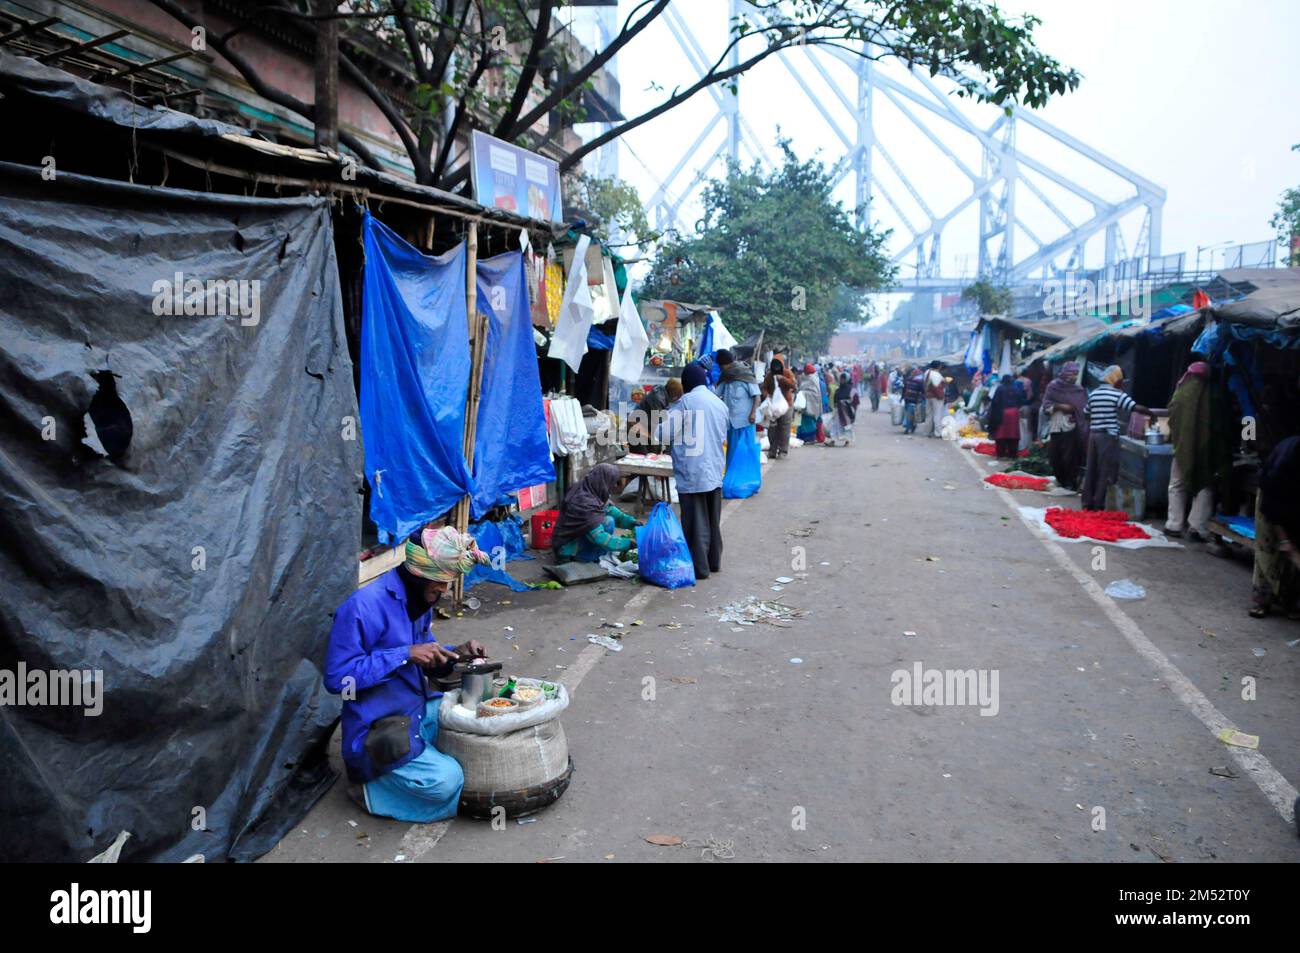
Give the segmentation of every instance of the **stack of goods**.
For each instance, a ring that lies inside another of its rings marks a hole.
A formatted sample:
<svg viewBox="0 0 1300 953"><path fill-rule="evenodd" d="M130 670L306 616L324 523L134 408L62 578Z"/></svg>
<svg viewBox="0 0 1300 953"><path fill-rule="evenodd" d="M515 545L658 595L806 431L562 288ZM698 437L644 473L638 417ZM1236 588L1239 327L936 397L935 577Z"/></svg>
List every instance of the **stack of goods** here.
<svg viewBox="0 0 1300 953"><path fill-rule="evenodd" d="M1061 537L1073 539L1084 537L1105 542L1116 542L1127 539L1149 539L1150 535L1144 529L1130 522L1127 514L1121 511L1097 511L1075 510L1053 507L1046 511L1044 519Z"/></svg>
<svg viewBox="0 0 1300 953"><path fill-rule="evenodd" d="M1007 489L1045 491L1051 482L1049 478L1017 474L1001 473L989 475L983 479L986 483Z"/></svg>
<svg viewBox="0 0 1300 953"><path fill-rule="evenodd" d="M587 448L589 434L586 422L583 416L581 404L574 398L558 396L544 401L544 406L548 428L548 435L553 456L566 456L583 453Z"/></svg>
<svg viewBox="0 0 1300 953"><path fill-rule="evenodd" d="M972 448L975 452L983 455L992 456L996 456L996 444L992 441L982 441ZM1019 452L1018 457L1029 457L1029 450L1024 450Z"/></svg>
<svg viewBox="0 0 1300 953"><path fill-rule="evenodd" d="M972 417L958 430L959 436L967 438L987 438L987 432L982 430L977 419Z"/></svg>
<svg viewBox="0 0 1300 953"><path fill-rule="evenodd" d="M1034 475L1045 476L1052 476L1054 472L1050 462L1046 443L1032 443L1028 451L1021 454L1021 460L1015 464L1015 469Z"/></svg>

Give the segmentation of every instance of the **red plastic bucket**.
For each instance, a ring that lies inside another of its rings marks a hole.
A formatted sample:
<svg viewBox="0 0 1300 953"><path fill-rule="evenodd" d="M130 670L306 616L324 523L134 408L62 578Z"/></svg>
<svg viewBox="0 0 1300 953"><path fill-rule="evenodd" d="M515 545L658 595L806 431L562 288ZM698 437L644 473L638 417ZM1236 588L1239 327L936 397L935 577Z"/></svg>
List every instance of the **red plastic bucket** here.
<svg viewBox="0 0 1300 953"><path fill-rule="evenodd" d="M551 549L553 531L559 516L559 510L547 510L533 513L531 517L531 547L537 549Z"/></svg>

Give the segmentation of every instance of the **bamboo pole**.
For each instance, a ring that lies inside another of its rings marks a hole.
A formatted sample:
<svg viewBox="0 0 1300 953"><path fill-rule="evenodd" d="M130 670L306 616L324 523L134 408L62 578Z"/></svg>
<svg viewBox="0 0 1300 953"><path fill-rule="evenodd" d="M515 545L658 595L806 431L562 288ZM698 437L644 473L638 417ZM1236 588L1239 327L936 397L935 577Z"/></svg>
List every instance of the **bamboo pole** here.
<svg viewBox="0 0 1300 953"><path fill-rule="evenodd" d="M477 307L477 257L478 245L477 222L469 222L467 238L467 289L466 296L471 355L471 368L469 388L467 396L463 437L463 452L468 468L472 473L483 367L486 347L486 316L479 314ZM466 496L457 503L453 513L455 529L463 533L467 531L470 513L470 497ZM456 579L453 588L453 602L459 606L463 599L463 577Z"/></svg>

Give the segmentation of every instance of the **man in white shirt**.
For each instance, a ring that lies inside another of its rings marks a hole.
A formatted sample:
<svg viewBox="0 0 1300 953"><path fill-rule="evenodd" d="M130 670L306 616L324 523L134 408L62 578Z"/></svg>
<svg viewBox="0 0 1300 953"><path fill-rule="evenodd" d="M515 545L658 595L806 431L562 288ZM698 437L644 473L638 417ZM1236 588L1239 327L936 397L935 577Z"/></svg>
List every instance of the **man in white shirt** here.
<svg viewBox="0 0 1300 953"><path fill-rule="evenodd" d="M927 403L927 410L931 426L930 437L941 437L940 424L945 412L945 401L946 381L941 370L942 364L938 359L930 362L923 381Z"/></svg>

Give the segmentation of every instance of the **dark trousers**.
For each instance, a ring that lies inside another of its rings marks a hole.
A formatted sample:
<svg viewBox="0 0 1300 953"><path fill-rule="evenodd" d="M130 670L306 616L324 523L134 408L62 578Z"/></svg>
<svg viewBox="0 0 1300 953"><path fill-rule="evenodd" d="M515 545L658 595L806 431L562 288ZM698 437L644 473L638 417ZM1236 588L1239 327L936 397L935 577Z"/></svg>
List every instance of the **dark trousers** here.
<svg viewBox="0 0 1300 953"><path fill-rule="evenodd" d="M791 409L782 416L772 421L768 429L769 445L768 456L773 459L779 454L788 454L791 430L793 410Z"/></svg>
<svg viewBox="0 0 1300 953"><path fill-rule="evenodd" d="M1076 430L1053 433L1048 440L1048 453L1049 461L1058 484L1066 489L1076 489L1080 466L1082 461L1083 449L1080 431Z"/></svg>
<svg viewBox="0 0 1300 953"><path fill-rule="evenodd" d="M711 572L720 572L723 546L720 524L723 491L719 488L711 491L700 493L678 493L683 531L693 559L697 579L708 578Z"/></svg>
<svg viewBox="0 0 1300 953"><path fill-rule="evenodd" d="M1085 481L1082 493L1082 507L1088 510L1105 510L1107 490L1117 479L1119 464L1119 436L1092 431L1089 436Z"/></svg>

